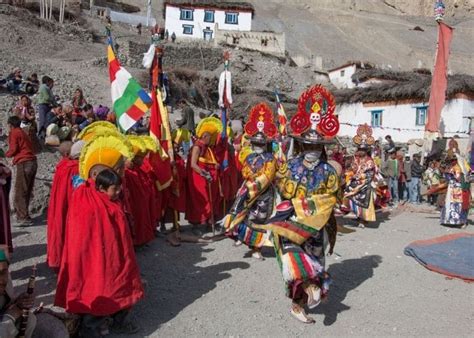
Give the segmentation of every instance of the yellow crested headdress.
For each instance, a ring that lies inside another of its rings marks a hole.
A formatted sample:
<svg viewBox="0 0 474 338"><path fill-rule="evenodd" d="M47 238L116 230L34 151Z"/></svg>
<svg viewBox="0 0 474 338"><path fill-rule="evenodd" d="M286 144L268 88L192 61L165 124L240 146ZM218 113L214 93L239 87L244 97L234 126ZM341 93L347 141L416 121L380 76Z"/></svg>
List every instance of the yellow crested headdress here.
<svg viewBox="0 0 474 338"><path fill-rule="evenodd" d="M184 128L181 128L173 130L171 135L172 137L172 142L176 144L180 144L184 142L189 142L191 138L191 134L190 131Z"/></svg>
<svg viewBox="0 0 474 338"><path fill-rule="evenodd" d="M132 145L132 149L135 156L140 154L141 155L145 155L148 151L147 147L144 141L140 136L134 135L127 135L126 138L130 143Z"/></svg>
<svg viewBox="0 0 474 338"><path fill-rule="evenodd" d="M92 123L86 127L77 135L76 139L78 140L82 140L87 142L89 141L96 136L108 133L114 133L114 132L119 134L119 132L115 125L109 122L103 121L98 121Z"/></svg>
<svg viewBox="0 0 474 338"><path fill-rule="evenodd" d="M158 152L159 145L158 144L151 136L140 136L140 137L145 144L147 151L154 152L154 153Z"/></svg>
<svg viewBox="0 0 474 338"><path fill-rule="evenodd" d="M116 134L98 135L89 141L82 149L79 161L79 170L81 178L88 179L90 170L97 165L103 165L112 168L116 165L122 157L133 159L134 156L132 146L125 137L118 133Z"/></svg>
<svg viewBox="0 0 474 338"><path fill-rule="evenodd" d="M215 144L217 137L222 131L222 123L218 118L212 117L208 117L203 119L199 122L199 123L196 129L196 135L199 139L206 132L211 134L211 144Z"/></svg>

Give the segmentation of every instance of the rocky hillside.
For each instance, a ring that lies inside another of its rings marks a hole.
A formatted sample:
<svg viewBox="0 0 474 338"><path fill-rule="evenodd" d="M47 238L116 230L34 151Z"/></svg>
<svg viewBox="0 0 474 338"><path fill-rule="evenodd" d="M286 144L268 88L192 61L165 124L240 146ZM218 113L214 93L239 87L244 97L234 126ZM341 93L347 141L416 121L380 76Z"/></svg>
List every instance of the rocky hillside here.
<svg viewBox="0 0 474 338"><path fill-rule="evenodd" d="M287 49L290 54L301 54L307 56L321 56L323 60L323 68L328 69L350 60L367 60L375 63L379 66L400 70L407 70L417 67L432 68L437 36L437 28L433 16L433 1L423 0L366 0L362 1L348 0L335 1L325 0L298 0L294 1L274 0L252 1L256 10L254 29L284 31L287 35ZM474 33L474 0L453 1L445 1L447 8L445 22L455 27L450 64L450 68L453 72L474 74L472 56L474 52L474 45L470 42Z"/></svg>

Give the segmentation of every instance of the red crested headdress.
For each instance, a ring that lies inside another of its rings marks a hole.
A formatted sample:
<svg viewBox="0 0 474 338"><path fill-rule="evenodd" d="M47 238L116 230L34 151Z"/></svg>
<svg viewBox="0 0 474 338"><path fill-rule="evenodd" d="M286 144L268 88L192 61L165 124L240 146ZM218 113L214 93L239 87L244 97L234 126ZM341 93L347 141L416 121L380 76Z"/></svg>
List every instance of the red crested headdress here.
<svg viewBox="0 0 474 338"><path fill-rule="evenodd" d="M269 139L274 138L277 134L277 128L274 122L274 116L273 112L269 106L265 103L259 103L252 108L249 114L249 119L244 128L247 135L253 138L257 136L257 134L264 136Z"/></svg>
<svg viewBox="0 0 474 338"><path fill-rule="evenodd" d="M339 130L339 122L337 116L334 114L336 106L334 97L326 88L321 85L315 85L301 94L298 103L298 110L291 120L290 125L294 136L298 138L303 138L309 141L327 141L335 137Z"/></svg>
<svg viewBox="0 0 474 338"><path fill-rule="evenodd" d="M362 124L358 126L356 134L353 138L353 141L355 145L359 148L364 149L371 147L375 144L375 138L372 136L373 132L372 127L371 127L367 124Z"/></svg>

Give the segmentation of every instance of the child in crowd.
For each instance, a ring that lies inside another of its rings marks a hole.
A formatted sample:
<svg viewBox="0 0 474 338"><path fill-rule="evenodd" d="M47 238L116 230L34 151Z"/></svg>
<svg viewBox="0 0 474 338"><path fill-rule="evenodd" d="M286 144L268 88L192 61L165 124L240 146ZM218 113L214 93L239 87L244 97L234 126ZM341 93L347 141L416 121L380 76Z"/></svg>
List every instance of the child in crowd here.
<svg viewBox="0 0 474 338"><path fill-rule="evenodd" d="M121 191L121 187L122 181L119 175L112 170L106 169L99 173L96 179L95 186L97 191L104 193L108 196L111 201L118 201Z"/></svg>

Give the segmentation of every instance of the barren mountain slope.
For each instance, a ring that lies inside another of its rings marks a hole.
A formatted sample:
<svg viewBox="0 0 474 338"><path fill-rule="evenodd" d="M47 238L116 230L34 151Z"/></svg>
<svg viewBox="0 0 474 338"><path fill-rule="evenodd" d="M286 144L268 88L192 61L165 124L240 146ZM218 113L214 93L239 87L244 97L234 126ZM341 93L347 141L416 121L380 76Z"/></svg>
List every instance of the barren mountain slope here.
<svg viewBox="0 0 474 338"><path fill-rule="evenodd" d="M288 2L281 0L269 0L265 1L253 1L256 11L253 29L283 31L287 34L287 48L290 54L298 54L319 56L323 57L323 68L330 68L349 60L366 60L374 62L381 66L389 66L395 69L409 69L419 66L431 68L433 61L436 43L437 27L432 15L432 1L375 0L359 1L300 0ZM450 69L454 72L474 73L474 64L471 56L474 52L474 10L474 0L446 2L448 9L445 21L455 27L450 64ZM419 25L423 31L412 29ZM458 3L458 8L454 8L454 3Z"/></svg>

